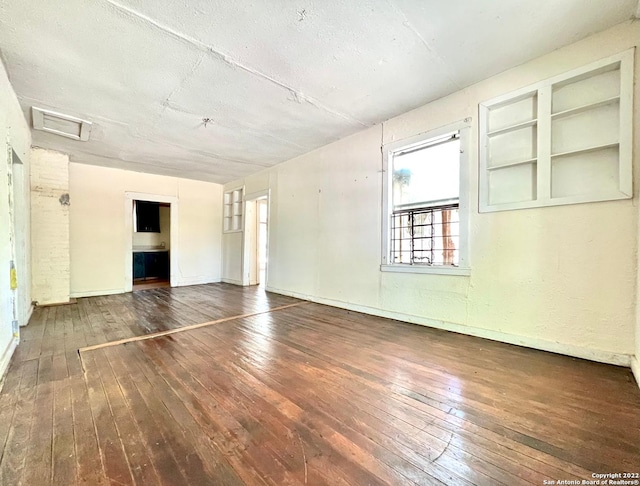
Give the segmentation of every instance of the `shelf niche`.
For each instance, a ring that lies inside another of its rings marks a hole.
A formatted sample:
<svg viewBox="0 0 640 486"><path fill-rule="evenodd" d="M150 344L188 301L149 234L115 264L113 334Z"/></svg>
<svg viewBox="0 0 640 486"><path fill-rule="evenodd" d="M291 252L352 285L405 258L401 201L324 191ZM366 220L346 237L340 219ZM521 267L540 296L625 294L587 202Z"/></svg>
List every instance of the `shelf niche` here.
<svg viewBox="0 0 640 486"><path fill-rule="evenodd" d="M629 198L633 196L631 176L633 49L620 54L480 104L480 211L494 211Z"/></svg>
<svg viewBox="0 0 640 486"><path fill-rule="evenodd" d="M243 213L243 198L244 188L238 188L224 193L223 206L224 232L235 232L242 231Z"/></svg>

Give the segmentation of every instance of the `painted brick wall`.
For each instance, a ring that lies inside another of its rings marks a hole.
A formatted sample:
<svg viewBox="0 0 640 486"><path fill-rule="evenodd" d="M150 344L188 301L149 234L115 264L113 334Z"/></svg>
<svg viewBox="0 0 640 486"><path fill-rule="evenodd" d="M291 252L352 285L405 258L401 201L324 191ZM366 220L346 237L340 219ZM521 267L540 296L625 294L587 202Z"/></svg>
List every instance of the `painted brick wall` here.
<svg viewBox="0 0 640 486"><path fill-rule="evenodd" d="M69 160L68 155L48 150L33 148L31 155L31 233L32 255L32 299L41 304L68 302L70 290L69 211L69 203L64 201L65 197L68 201L69 187Z"/></svg>

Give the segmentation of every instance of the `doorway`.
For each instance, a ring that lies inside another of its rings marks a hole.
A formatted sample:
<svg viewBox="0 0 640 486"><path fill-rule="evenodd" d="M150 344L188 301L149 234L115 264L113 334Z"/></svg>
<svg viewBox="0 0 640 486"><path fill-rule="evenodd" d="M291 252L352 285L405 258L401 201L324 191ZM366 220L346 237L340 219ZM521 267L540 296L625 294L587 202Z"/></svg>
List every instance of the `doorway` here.
<svg viewBox="0 0 640 486"><path fill-rule="evenodd" d="M9 286L7 294L8 299L2 299L9 304L2 314L3 321L10 322L15 345L19 339L20 333L19 327L27 325L28 315L28 294L26 290L28 285L27 262L27 245L26 235L28 223L27 208L27 198L25 190L25 179L24 166L18 154L7 144L8 163L7 168L8 209L9 223L8 231L9 243Z"/></svg>
<svg viewBox="0 0 640 486"><path fill-rule="evenodd" d="M176 275L178 249L178 198L171 196L163 196L143 193L125 192L125 231L127 235L125 250L125 292L162 287L177 286Z"/></svg>
<svg viewBox="0 0 640 486"><path fill-rule="evenodd" d="M20 326L26 326L28 322L28 311L30 304L26 289L29 283L27 256L27 228L29 223L27 203L28 199L25 176L23 162L12 148L11 152L12 162L12 199L13 205L11 211L13 229L12 233L13 257L17 280L17 285L14 304L14 316Z"/></svg>
<svg viewBox="0 0 640 486"><path fill-rule="evenodd" d="M257 208L257 224L258 228L257 233L257 263L258 267L257 271L258 275L258 285L265 286L266 282L267 250L267 240L268 208L267 197L256 200Z"/></svg>
<svg viewBox="0 0 640 486"><path fill-rule="evenodd" d="M171 217L170 210L171 204L153 201L133 200L133 231L132 235L133 247L133 263L132 267L133 279L133 290L140 290L165 287L169 287L170 263L170 237L171 231L170 223Z"/></svg>
<svg viewBox="0 0 640 486"><path fill-rule="evenodd" d="M268 277L268 234L269 212L269 203L268 192L258 193L247 195L245 211L245 233L243 259L243 285L258 285L265 289Z"/></svg>

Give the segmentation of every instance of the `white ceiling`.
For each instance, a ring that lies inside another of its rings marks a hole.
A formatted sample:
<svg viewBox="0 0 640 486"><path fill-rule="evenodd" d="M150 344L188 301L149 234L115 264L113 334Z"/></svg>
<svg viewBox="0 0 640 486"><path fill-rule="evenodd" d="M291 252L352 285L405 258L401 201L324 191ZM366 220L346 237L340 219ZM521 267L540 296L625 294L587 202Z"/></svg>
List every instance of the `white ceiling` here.
<svg viewBox="0 0 640 486"><path fill-rule="evenodd" d="M265 3L248 0L3 0L0 4L0 50L28 121L33 104L94 122L90 142L81 142L34 130L33 145L69 152L72 161L225 183L306 152L465 87L473 83L633 17L638 0L273 0ZM201 121L206 117L214 120L206 126Z"/></svg>

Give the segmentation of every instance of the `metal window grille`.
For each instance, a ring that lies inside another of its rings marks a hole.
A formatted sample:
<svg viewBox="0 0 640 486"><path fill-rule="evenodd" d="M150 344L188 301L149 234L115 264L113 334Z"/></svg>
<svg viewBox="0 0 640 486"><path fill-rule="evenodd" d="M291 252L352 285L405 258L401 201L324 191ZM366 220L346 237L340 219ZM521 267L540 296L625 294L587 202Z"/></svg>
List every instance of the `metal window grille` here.
<svg viewBox="0 0 640 486"><path fill-rule="evenodd" d="M459 203L441 206L406 209L394 211L391 217L391 262L397 264L450 265L457 266L459 262Z"/></svg>

